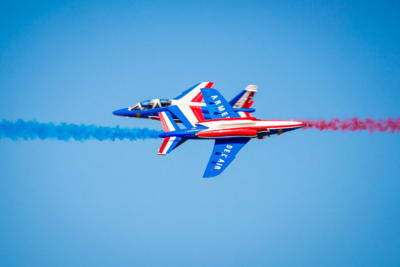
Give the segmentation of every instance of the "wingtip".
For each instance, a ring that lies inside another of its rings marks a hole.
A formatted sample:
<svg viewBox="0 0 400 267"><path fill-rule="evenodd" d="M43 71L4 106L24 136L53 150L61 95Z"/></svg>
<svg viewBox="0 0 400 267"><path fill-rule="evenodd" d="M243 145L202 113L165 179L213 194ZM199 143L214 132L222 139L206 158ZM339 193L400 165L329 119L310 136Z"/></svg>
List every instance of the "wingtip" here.
<svg viewBox="0 0 400 267"><path fill-rule="evenodd" d="M214 174L208 173L204 173L203 178L208 179L208 178L212 178L218 175Z"/></svg>
<svg viewBox="0 0 400 267"><path fill-rule="evenodd" d="M257 92L258 86L257 85L253 85L251 84L246 87L246 91L255 92Z"/></svg>

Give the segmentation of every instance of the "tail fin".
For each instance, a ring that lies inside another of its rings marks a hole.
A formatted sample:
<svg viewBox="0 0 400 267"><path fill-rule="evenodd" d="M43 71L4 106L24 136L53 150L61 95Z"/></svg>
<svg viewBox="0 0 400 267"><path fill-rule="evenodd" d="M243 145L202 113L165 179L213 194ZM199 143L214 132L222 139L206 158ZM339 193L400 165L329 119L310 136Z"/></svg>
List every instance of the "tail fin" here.
<svg viewBox="0 0 400 267"><path fill-rule="evenodd" d="M258 87L255 85L249 85L235 97L230 101L231 106L235 108L251 108L254 102L253 103L252 99Z"/></svg>
<svg viewBox="0 0 400 267"><path fill-rule="evenodd" d="M160 155L166 155L185 141L187 140L180 137L172 136L169 137L165 137L161 146L158 153ZM180 129L173 119L171 113L168 111L162 111L164 112L159 112L160 121L161 121L163 129L166 132L175 131Z"/></svg>
<svg viewBox="0 0 400 267"><path fill-rule="evenodd" d="M252 99L257 91L258 86L254 85L249 85L235 97L230 101L231 106L235 108L251 108L254 103L254 101L252 101ZM250 113L248 112L238 112L241 118L242 117L250 117Z"/></svg>

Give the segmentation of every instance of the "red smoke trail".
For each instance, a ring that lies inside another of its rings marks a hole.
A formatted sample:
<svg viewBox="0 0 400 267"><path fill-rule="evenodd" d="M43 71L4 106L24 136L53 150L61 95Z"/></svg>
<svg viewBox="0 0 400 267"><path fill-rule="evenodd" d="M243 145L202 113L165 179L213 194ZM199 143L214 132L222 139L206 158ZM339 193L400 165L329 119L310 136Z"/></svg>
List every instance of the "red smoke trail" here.
<svg viewBox="0 0 400 267"><path fill-rule="evenodd" d="M350 131L368 131L372 133L375 131L393 133L400 130L400 118L392 118L376 120L367 118L368 119L361 119L354 117L355 118L341 120L337 118L332 119L328 121L320 119L321 120L302 120L308 124L304 129L317 129L321 131L330 130L337 131L335 130Z"/></svg>

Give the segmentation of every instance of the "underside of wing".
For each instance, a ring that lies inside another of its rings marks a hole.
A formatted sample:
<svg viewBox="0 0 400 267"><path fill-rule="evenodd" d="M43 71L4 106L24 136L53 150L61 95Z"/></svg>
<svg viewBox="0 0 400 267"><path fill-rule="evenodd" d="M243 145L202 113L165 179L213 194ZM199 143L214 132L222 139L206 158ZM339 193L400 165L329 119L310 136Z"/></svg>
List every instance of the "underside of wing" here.
<svg viewBox="0 0 400 267"><path fill-rule="evenodd" d="M227 101L216 89L210 88L202 88L201 91L209 113L211 118L211 119L232 118L236 118L240 117L233 109L232 107Z"/></svg>
<svg viewBox="0 0 400 267"><path fill-rule="evenodd" d="M203 177L207 178L216 176L222 173L225 169L234 159L236 155L240 150L251 138L228 138L226 139L216 139L215 142L214 147Z"/></svg>

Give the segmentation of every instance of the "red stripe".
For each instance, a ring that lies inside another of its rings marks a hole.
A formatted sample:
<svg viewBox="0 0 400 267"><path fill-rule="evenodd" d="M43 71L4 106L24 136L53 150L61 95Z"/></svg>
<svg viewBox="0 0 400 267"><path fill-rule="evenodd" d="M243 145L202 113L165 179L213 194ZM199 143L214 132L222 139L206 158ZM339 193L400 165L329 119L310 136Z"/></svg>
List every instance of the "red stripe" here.
<svg viewBox="0 0 400 267"><path fill-rule="evenodd" d="M214 83L213 82L209 82L204 88L212 88L212 87Z"/></svg>
<svg viewBox="0 0 400 267"><path fill-rule="evenodd" d="M216 119L208 120L198 121L201 122L218 121L226 121L241 120L249 120L256 121L260 120L254 117L243 118L241 117L239 118L226 118Z"/></svg>
<svg viewBox="0 0 400 267"><path fill-rule="evenodd" d="M289 128L296 127L305 126L305 124L297 124L295 125L288 125L270 126L258 126L240 127L228 128L219 130L217 131L235 130L233 131L248 130L264 130L272 128ZM206 132L215 131L217 130L205 130L202 132Z"/></svg>
<svg viewBox="0 0 400 267"><path fill-rule="evenodd" d="M269 126L258 127L256 128L262 129L277 128L288 128L299 127L306 126L306 124L304 123L300 123L302 124L290 125L285 125Z"/></svg>
<svg viewBox="0 0 400 267"><path fill-rule="evenodd" d="M199 137L214 137L233 136L255 136L257 135L257 131L256 129L246 128L236 128L234 129L213 130L200 132L196 134Z"/></svg>
<svg viewBox="0 0 400 267"><path fill-rule="evenodd" d="M166 137L166 139L165 137L161 147L160 148L159 153L163 153L163 151L165 148L170 138L171 137Z"/></svg>
<svg viewBox="0 0 400 267"><path fill-rule="evenodd" d="M170 130L168 127L164 117L162 113L163 112L159 112L159 116L162 124L162 126L165 132L171 131Z"/></svg>
<svg viewBox="0 0 400 267"><path fill-rule="evenodd" d="M273 122L282 121L280 120L261 120L254 117L249 117L247 118L225 118L209 120L199 121L199 123L202 123L216 121L233 121L238 120L236 121L245 120L258 121ZM290 125L284 125L266 126L261 127L263 128L271 128L290 127L295 127L306 126L306 123L302 122L300 124Z"/></svg>
<svg viewBox="0 0 400 267"><path fill-rule="evenodd" d="M254 92L250 92L246 100L242 106L242 108L249 108L253 105L254 101L253 103L252 99L254 95Z"/></svg>
<svg viewBox="0 0 400 267"><path fill-rule="evenodd" d="M249 101L248 104L247 102L245 107L242 108L251 108L254 103L254 101Z"/></svg>
<svg viewBox="0 0 400 267"><path fill-rule="evenodd" d="M195 116L198 121L203 121L204 119L204 117L200 106L190 106L191 109Z"/></svg>
<svg viewBox="0 0 400 267"><path fill-rule="evenodd" d="M160 121L160 117L154 116L150 116L147 118L154 120L156 120ZM182 122L178 119L174 119L175 122L180 123Z"/></svg>
<svg viewBox="0 0 400 267"><path fill-rule="evenodd" d="M281 120L264 120L258 119L254 117L250 117L246 118L245 117L242 117L238 118L225 118L215 119L209 120L199 121L200 123L204 122L219 121L226 121L243 120L260 121L268 121L266 122L273 121L283 121Z"/></svg>
<svg viewBox="0 0 400 267"><path fill-rule="evenodd" d="M257 131L264 131L268 129L275 128L281 129L284 128L291 128L305 126L304 122L303 124L293 125L284 125L274 126L252 127L242 127L230 128L218 130L207 130L200 132L197 133L196 136L201 137L212 137L233 136L253 136L257 135Z"/></svg>
<svg viewBox="0 0 400 267"><path fill-rule="evenodd" d="M199 103L203 101L203 96L201 92L199 92L192 100L192 102L197 102ZM209 82L202 88L212 88L212 87L214 83L213 82Z"/></svg>
<svg viewBox="0 0 400 267"><path fill-rule="evenodd" d="M193 98L192 102L198 102L198 103L202 102L203 98L202 93L200 92Z"/></svg>

